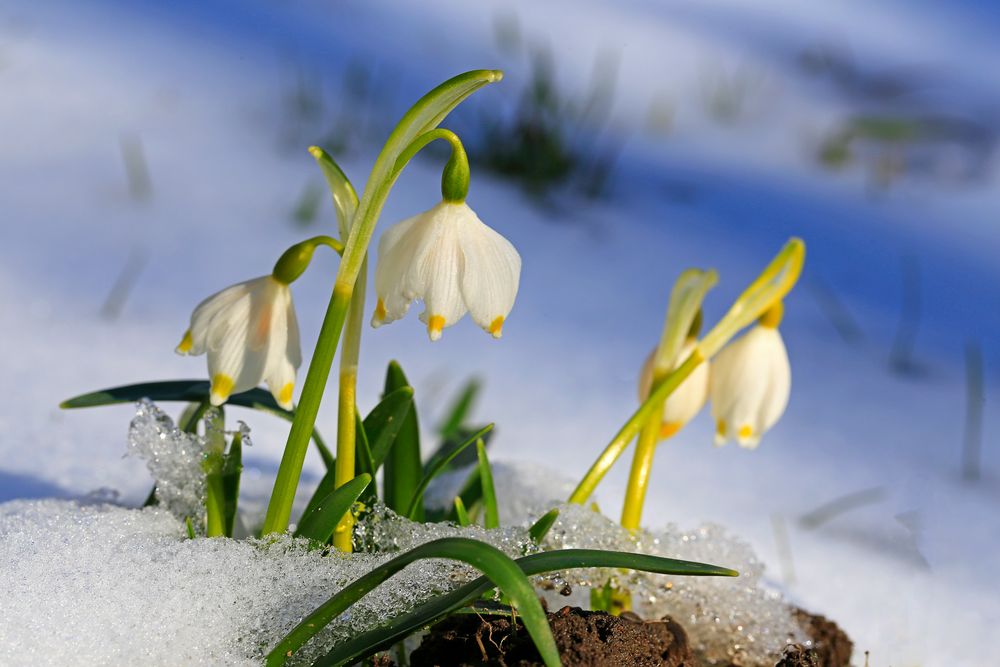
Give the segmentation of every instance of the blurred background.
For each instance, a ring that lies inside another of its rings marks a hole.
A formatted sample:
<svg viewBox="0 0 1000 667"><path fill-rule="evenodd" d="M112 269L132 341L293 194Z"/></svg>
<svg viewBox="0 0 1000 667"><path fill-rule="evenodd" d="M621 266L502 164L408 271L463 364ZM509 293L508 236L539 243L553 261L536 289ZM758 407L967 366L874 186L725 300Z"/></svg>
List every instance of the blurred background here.
<svg viewBox="0 0 1000 667"><path fill-rule="evenodd" d="M122 458L131 407L60 413L59 400L93 389L146 380L204 376L204 362L172 354L193 308L206 294L268 271L287 244L336 228L332 205L307 146L330 150L360 190L382 142L405 109L431 86L470 68L503 68L505 80L476 94L446 121L469 148L473 173L469 202L482 219L513 241L524 257L521 294L498 343L465 319L432 345L415 316L364 335L359 399L364 412L376 402L387 360L399 359L416 387L422 423L431 429L470 377L482 382L474 417L498 423L491 456L517 465L548 466L576 480L636 406L637 371L659 336L672 280L687 266L716 267L722 279L705 304L712 323L791 234L808 243L806 271L787 303L783 332L792 362L793 392L786 415L755 451L711 447L712 425L706 413L658 451L645 519L649 525L719 523L753 543L777 587L798 603L839 621L874 665L983 665L1000 600L982 565L1000 561L1000 420L995 401L1000 331L997 139L1000 105L1000 10L993 2L862 2L582 0L397 3L383 0L7 1L0 8L0 262L4 392L0 407L0 499L87 495L139 504L151 484L141 461ZM409 167L389 199L380 228L436 204L443 154L427 151ZM284 442L286 424L246 412L255 439L247 458L247 494L266 495ZM321 255L294 288L306 351L312 348L336 268L335 258ZM617 517L628 465L624 460L599 490L602 510ZM318 426L334 434L335 411L328 400ZM306 479L314 484L323 468L310 452Z"/></svg>

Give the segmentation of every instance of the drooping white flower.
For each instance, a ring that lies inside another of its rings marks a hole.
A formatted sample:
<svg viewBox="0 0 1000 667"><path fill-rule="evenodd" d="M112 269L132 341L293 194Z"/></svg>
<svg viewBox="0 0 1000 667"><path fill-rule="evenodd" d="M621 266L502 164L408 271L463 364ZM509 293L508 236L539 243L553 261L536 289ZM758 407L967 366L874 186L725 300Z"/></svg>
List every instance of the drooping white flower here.
<svg viewBox="0 0 1000 667"><path fill-rule="evenodd" d="M224 403L231 394L249 390L264 381L280 406L291 409L296 372L301 363L301 354L298 326L289 286L269 275L231 286L205 299L193 310L190 325L176 351L180 354L199 355L207 352L208 369L211 380L211 403L216 406Z"/></svg>
<svg viewBox="0 0 1000 667"><path fill-rule="evenodd" d="M683 426L697 415L707 401L709 385L709 362L705 361L697 366L692 372L670 395L665 402L659 436L662 439L675 435ZM653 372L653 366L656 349L646 359L640 378L639 393L640 402L648 397L651 387ZM674 365L674 369L680 366L695 348L696 340L688 339L682 348Z"/></svg>
<svg viewBox="0 0 1000 667"><path fill-rule="evenodd" d="M790 394L791 373L787 352L775 320L766 316L761 321L740 338L727 346L716 355L711 369L710 392L713 417L716 423L715 443L720 446L733 436L741 446L752 449L757 446L762 435L776 423L785 410Z"/></svg>
<svg viewBox="0 0 1000 667"><path fill-rule="evenodd" d="M521 263L520 255L508 240L482 222L464 202L443 201L430 210L403 221L385 231L380 239L375 277L375 288L378 299L372 321L374 327L400 319L405 315L413 299L423 299L425 308L419 319L426 324L431 340L439 340L443 328L453 325L468 311L477 324L497 339L501 336L503 324L513 306L518 289Z"/></svg>

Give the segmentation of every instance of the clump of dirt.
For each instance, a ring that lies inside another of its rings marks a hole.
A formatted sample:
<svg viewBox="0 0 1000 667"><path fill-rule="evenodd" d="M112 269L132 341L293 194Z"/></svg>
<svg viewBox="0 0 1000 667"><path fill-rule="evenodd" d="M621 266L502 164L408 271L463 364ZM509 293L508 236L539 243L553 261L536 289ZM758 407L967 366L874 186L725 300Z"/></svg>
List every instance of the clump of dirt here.
<svg viewBox="0 0 1000 667"><path fill-rule="evenodd" d="M701 663L692 654L686 633L681 625L669 617L656 621L646 621L629 611L617 616L567 606L547 616L564 665L568 667L602 667L610 665L633 665L637 667L695 667ZM510 617L463 614L450 617L434 626L410 658L411 667L541 667L542 663L530 637L519 620L512 628ZM795 618L812 641L811 648L796 644L787 647L774 667L848 667L853 649L852 641L834 622L822 616L795 609Z"/></svg>
<svg viewBox="0 0 1000 667"><path fill-rule="evenodd" d="M645 621L634 614L626 613L616 617L603 612L595 612L567 606L547 616L564 665L582 667L605 667L609 665L626 665L638 667L696 667L683 627L669 617L656 621ZM434 626L410 658L411 667L534 667L542 664L530 637L519 620L512 626L510 617L463 614L450 617Z"/></svg>
<svg viewBox="0 0 1000 667"><path fill-rule="evenodd" d="M813 641L813 649L817 657L816 667L847 667L850 663L851 656L853 651L853 643L845 632L834 622L820 615L815 615L800 609L794 609L795 618L806 633ZM790 667L796 663L788 663Z"/></svg>

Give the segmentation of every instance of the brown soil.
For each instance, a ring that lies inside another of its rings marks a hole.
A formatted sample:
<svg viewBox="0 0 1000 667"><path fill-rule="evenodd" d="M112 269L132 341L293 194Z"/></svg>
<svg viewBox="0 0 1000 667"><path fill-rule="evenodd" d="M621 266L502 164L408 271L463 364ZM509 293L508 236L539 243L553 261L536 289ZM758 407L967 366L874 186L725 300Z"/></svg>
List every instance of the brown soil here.
<svg viewBox="0 0 1000 667"><path fill-rule="evenodd" d="M608 667L612 666L659 667L694 667L698 664L689 647L686 633L681 625L669 617L656 621L646 621L629 612L616 616L568 607L547 615L565 667ZM449 617L433 627L410 659L411 667L541 667L542 663L527 632L518 620L512 633L510 618L501 616L482 617L472 613ZM848 667L853 645L845 633L831 620L797 609L794 614L813 642L813 649L795 645L787 648L775 667Z"/></svg>
<svg viewBox="0 0 1000 667"><path fill-rule="evenodd" d="M548 614L550 625L564 665L580 667L604 667L615 665L642 667L695 667L684 629L668 617L658 621L644 621L637 616L627 613L617 617L601 612L592 612L566 606L557 612ZM513 633L510 618L492 616L487 619L476 615L464 614L450 617L433 627L421 645L410 657L411 667L534 667L542 664L531 640L519 620Z"/></svg>

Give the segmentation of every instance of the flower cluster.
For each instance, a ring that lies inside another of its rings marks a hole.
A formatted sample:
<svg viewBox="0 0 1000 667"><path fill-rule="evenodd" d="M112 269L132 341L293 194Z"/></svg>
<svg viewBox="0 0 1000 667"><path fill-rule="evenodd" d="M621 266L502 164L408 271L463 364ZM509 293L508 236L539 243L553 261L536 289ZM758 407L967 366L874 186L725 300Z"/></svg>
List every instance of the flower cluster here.
<svg viewBox="0 0 1000 667"><path fill-rule="evenodd" d="M509 241L482 222L465 202L443 201L430 210L403 221L384 232L379 244L375 278L377 301L371 324L376 327L404 317L413 299L423 299L425 308L419 319L426 324L431 341L440 339L443 328L453 325L468 311L474 322L496 338L501 337L503 325L512 308L518 290L521 264L520 256ZM194 356L207 353L212 405L222 405L232 393L244 392L265 382L279 405L290 410L297 370L301 364L299 334L289 285L273 274L231 286L205 299L193 312L190 325L176 351Z"/></svg>
<svg viewBox="0 0 1000 667"><path fill-rule="evenodd" d="M778 326L782 316L782 306L780 302L771 307L750 330L721 350L712 362L706 361L697 367L664 402L660 438L670 438L699 413L709 399L716 427L715 444L722 445L732 438L741 446L752 449L758 445L762 435L776 423L783 413L789 399L791 380L790 364ZM644 366L640 379L639 391L641 401L647 397L651 388L653 355ZM685 343L675 363L675 369L696 349L696 341L692 338Z"/></svg>

